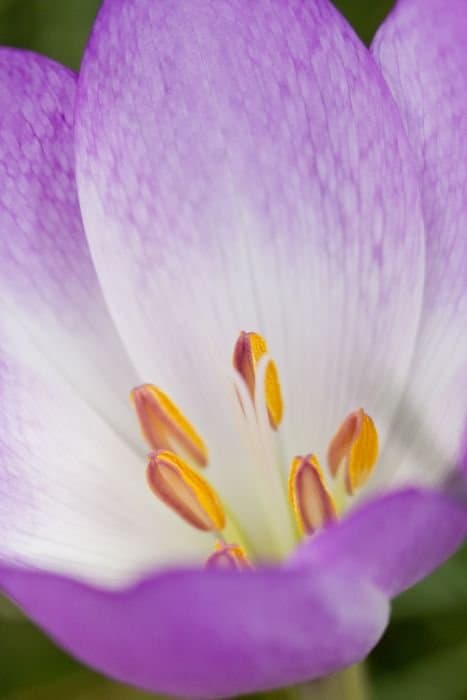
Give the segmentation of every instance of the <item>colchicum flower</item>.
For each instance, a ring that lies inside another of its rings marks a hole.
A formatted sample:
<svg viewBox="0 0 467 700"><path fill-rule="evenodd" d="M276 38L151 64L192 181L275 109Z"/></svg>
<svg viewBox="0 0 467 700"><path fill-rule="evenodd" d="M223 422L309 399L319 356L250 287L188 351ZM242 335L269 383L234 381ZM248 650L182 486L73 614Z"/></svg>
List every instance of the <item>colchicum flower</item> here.
<svg viewBox="0 0 467 700"><path fill-rule="evenodd" d="M104 0L78 77L44 57L9 49L0 52L1 430L0 588L74 656L114 678L143 688L182 696L221 697L299 683L330 674L364 658L386 628L390 599L429 573L462 543L467 533L467 511L460 477L467 406L467 14L463 0L400 0L368 52L328 0Z"/></svg>

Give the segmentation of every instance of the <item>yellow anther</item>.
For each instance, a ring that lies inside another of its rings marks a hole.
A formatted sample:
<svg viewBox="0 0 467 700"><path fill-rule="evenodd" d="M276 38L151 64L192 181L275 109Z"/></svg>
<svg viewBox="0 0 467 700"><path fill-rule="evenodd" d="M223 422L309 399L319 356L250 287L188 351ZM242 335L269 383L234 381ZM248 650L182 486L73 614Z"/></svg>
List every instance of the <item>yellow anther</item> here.
<svg viewBox="0 0 467 700"><path fill-rule="evenodd" d="M242 331L235 345L233 355L233 365L242 377L247 387L253 402L255 401L256 380L257 368L258 363L268 352L267 344L263 337L256 333ZM283 404L280 384L277 369L273 360L269 360L265 372L265 398L270 424L273 429L277 429L282 419L283 413Z"/></svg>
<svg viewBox="0 0 467 700"><path fill-rule="evenodd" d="M151 384L144 384L132 390L130 397L135 408L143 436L153 450L170 450L192 459L198 466L203 467L207 465L208 457L207 449L202 439L191 424L177 407L164 392Z"/></svg>
<svg viewBox="0 0 467 700"><path fill-rule="evenodd" d="M343 463L345 471L345 482L347 491L351 496L359 488L365 484L372 472L378 456L378 435L373 420L360 408L347 416L331 441L328 450L328 464L332 475L336 476Z"/></svg>
<svg viewBox="0 0 467 700"><path fill-rule="evenodd" d="M336 508L332 496L327 490L318 460L314 455L308 455L304 457L296 457L292 462L289 478L289 500L296 518L299 529L302 534L311 534L336 519Z"/></svg>
<svg viewBox="0 0 467 700"><path fill-rule="evenodd" d="M216 542L216 550L208 559L205 564L206 568L211 568L231 570L247 570L252 568L245 552L241 546L237 544L226 544L222 542Z"/></svg>
<svg viewBox="0 0 467 700"><path fill-rule="evenodd" d="M280 383L277 368L274 362L270 360L267 366L265 376L265 388L266 402L270 424L273 429L277 429L282 419L283 413L283 406Z"/></svg>
<svg viewBox="0 0 467 700"><path fill-rule="evenodd" d="M147 471L147 477L148 483L153 493L195 528L205 531L221 531L225 527L226 521L224 510L218 495L205 479L172 452L163 450L149 456Z"/></svg>

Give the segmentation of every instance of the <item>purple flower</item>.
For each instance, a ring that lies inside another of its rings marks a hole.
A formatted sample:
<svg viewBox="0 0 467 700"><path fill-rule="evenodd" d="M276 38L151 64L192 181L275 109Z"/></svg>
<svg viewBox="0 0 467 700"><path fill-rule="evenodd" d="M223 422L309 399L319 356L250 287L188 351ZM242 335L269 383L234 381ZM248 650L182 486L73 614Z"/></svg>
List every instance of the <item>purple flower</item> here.
<svg viewBox="0 0 467 700"><path fill-rule="evenodd" d="M151 690L186 696L220 697L297 683L329 674L365 657L387 625L389 600L430 572L461 544L467 533L464 493L452 475L464 465L467 400L467 14L462 0L401 0L380 31L370 54L327 0L106 0L94 28L79 78L43 57L7 49L0 51L1 392L0 445L0 587L65 648L86 663L115 678ZM132 388L133 404L151 454L145 480L146 449L127 395Z"/></svg>

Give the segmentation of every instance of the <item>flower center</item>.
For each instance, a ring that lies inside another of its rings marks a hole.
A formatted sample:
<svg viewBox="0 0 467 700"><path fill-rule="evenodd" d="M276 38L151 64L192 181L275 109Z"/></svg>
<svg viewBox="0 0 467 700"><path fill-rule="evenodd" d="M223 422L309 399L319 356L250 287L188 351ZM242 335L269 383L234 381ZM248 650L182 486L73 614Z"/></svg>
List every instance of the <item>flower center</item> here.
<svg viewBox="0 0 467 700"><path fill-rule="evenodd" d="M195 428L165 393L153 385L145 384L132 390L130 396L138 418L143 437L153 451L148 458L147 479L151 492L191 526L215 536L215 549L205 566L243 570L249 568L252 554L234 519L214 489L200 472L209 462L207 447ZM323 472L317 457L312 453L294 458L290 466L287 487L280 478L276 484L281 499L292 521L297 538L309 537L335 520L343 512L350 500L370 477L378 457L378 435L372 419L360 407L346 417L331 440L327 453L327 475ZM266 415L266 429L270 434L279 433L284 410L280 381L276 365L269 355L266 341L257 333L241 332L234 348L232 361L235 372L234 388L242 411L244 421L258 433L264 432L262 416Z"/></svg>

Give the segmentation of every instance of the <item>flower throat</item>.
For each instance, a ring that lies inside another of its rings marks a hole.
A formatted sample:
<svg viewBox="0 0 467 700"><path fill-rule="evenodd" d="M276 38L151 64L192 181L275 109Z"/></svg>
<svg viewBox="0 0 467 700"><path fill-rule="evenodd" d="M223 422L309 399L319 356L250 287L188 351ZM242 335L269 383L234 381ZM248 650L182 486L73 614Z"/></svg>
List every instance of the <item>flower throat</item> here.
<svg viewBox="0 0 467 700"><path fill-rule="evenodd" d="M192 527L212 534L215 540L213 552L205 566L240 570L250 568L255 555L234 516L201 472L209 466L209 456L207 446L193 425L162 390L150 384L144 384L133 389L130 395L140 426L143 437L152 450L148 457L147 481L152 493ZM322 469L317 457L312 453L295 457L290 465L287 479L277 475L271 465L276 485L286 506L297 540L311 536L337 519L351 498L368 480L374 468L378 454L378 435L372 419L360 407L346 417L331 440L327 452L327 475ZM267 417L266 431L272 436L279 431L284 412L284 407L278 371L263 337L255 332L241 332L235 344L232 359L235 377L233 386L245 421L260 423L265 410Z"/></svg>

